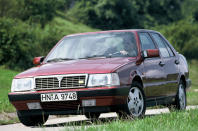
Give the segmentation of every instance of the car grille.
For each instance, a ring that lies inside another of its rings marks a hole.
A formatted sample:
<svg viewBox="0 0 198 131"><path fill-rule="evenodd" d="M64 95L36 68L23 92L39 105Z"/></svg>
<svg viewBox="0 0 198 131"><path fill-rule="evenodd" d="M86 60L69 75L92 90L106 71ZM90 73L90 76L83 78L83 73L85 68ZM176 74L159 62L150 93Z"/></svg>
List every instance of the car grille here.
<svg viewBox="0 0 198 131"><path fill-rule="evenodd" d="M81 88L86 86L87 79L87 75L86 74L80 75L65 75L49 76L44 76L36 77L35 80L35 84L36 90L40 90L53 89L72 88Z"/></svg>

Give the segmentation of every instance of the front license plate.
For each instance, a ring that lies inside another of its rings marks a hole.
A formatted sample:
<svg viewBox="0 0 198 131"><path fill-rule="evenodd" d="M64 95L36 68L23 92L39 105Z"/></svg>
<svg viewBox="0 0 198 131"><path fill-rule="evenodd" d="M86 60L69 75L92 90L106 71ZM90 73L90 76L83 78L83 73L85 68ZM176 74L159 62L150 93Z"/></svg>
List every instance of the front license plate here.
<svg viewBox="0 0 198 131"><path fill-rule="evenodd" d="M77 100L77 93L75 92L67 92L65 93L53 93L45 94L41 94L41 102L45 102L58 101L64 101Z"/></svg>

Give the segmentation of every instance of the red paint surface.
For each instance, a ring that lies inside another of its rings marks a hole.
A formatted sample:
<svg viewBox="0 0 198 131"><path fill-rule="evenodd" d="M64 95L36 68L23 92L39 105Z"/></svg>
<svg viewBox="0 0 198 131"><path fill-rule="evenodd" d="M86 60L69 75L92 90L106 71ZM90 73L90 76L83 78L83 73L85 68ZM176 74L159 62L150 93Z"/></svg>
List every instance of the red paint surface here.
<svg viewBox="0 0 198 131"><path fill-rule="evenodd" d="M27 103L40 102L40 100L28 100L24 101L17 101L11 102L15 107L17 110L28 110L28 108Z"/></svg>
<svg viewBox="0 0 198 131"><path fill-rule="evenodd" d="M136 59L134 58L127 58L121 57L119 58L106 58L90 59L86 59L72 60L60 62L52 62L44 64L41 65L30 69L19 74L14 78L18 78L31 77L46 75L50 75L67 74L73 74L90 73L88 74L97 73L108 73L112 72L118 67L126 64Z"/></svg>
<svg viewBox="0 0 198 131"><path fill-rule="evenodd" d="M148 49L147 52L148 57L159 57L159 50L157 49Z"/></svg>
<svg viewBox="0 0 198 131"><path fill-rule="evenodd" d="M33 64L36 65L40 64L41 57L35 57L33 60Z"/></svg>
<svg viewBox="0 0 198 131"><path fill-rule="evenodd" d="M96 106L105 106L116 105L120 105L125 103L127 98L127 96L97 96L95 97L83 97L79 98L82 100L80 101L84 100L95 99L96 101Z"/></svg>

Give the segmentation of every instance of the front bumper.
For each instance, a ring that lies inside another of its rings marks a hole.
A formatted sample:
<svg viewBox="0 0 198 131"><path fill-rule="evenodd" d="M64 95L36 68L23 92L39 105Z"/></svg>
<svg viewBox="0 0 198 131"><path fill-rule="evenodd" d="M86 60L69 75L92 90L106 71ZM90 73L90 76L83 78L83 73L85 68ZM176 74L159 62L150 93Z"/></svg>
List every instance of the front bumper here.
<svg viewBox="0 0 198 131"><path fill-rule="evenodd" d="M121 105L125 104L127 97L128 92L130 88L131 87L98 87L96 88L90 88L74 89L54 90L43 91L27 92L9 93L8 96L10 101L15 107L18 111L22 111L27 114L31 113L32 114L36 113L37 114L43 112L47 114L83 114L86 112L107 112L112 111L116 108L122 107ZM46 102L41 102L41 94L50 93L58 93L71 92L75 91L77 94L78 99L74 101L66 101ZM96 104L95 106L83 107L82 104L82 100L89 100L92 99L96 100ZM41 107L41 109L35 109L31 110L28 108L27 103L32 103L35 102L40 103Z"/></svg>

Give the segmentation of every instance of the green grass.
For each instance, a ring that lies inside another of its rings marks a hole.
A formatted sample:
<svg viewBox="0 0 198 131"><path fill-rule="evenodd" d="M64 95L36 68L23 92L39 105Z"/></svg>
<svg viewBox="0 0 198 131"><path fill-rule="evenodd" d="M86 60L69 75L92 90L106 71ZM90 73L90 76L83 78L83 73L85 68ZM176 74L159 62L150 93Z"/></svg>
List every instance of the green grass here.
<svg viewBox="0 0 198 131"><path fill-rule="evenodd" d="M197 60L193 60L189 62L190 76L190 78L192 82L191 88L187 93L187 104L190 105L198 105L198 62Z"/></svg>
<svg viewBox="0 0 198 131"><path fill-rule="evenodd" d="M51 31L53 30L49 30L53 27L53 29L57 30L59 34L60 38L66 35L74 34L76 33L91 32L98 31L98 29L94 29L86 25L79 23L75 22L77 23L74 23L70 21L65 18L64 14L63 14L60 12L59 11L60 15L54 18L50 23L46 24L45 29L47 31Z"/></svg>
<svg viewBox="0 0 198 131"><path fill-rule="evenodd" d="M8 99L8 93L10 92L11 84L13 78L18 72L6 69L5 69L2 67L0 67L0 94L1 92L0 99L0 113L5 112L14 112L15 110L14 108L10 103Z"/></svg>
<svg viewBox="0 0 198 131"><path fill-rule="evenodd" d="M79 23L73 23L64 19L60 17L55 17L53 21L51 22L56 28L58 30L61 32L64 32L64 35L67 35L75 33L89 32L98 31L97 29L94 29L87 26L83 24ZM51 24L48 24L50 25L46 25L50 27L51 29ZM47 27L45 27L47 28L49 28Z"/></svg>
<svg viewBox="0 0 198 131"><path fill-rule="evenodd" d="M98 121L98 122L92 124L92 126L83 125L80 129L78 128L74 128L77 130L96 131L110 131L114 130L119 131L194 131L198 130L198 109L194 109L196 110L191 110L183 112L174 112L166 114L162 114L153 116L148 116L143 119L131 120L116 120L108 122L102 122Z"/></svg>

